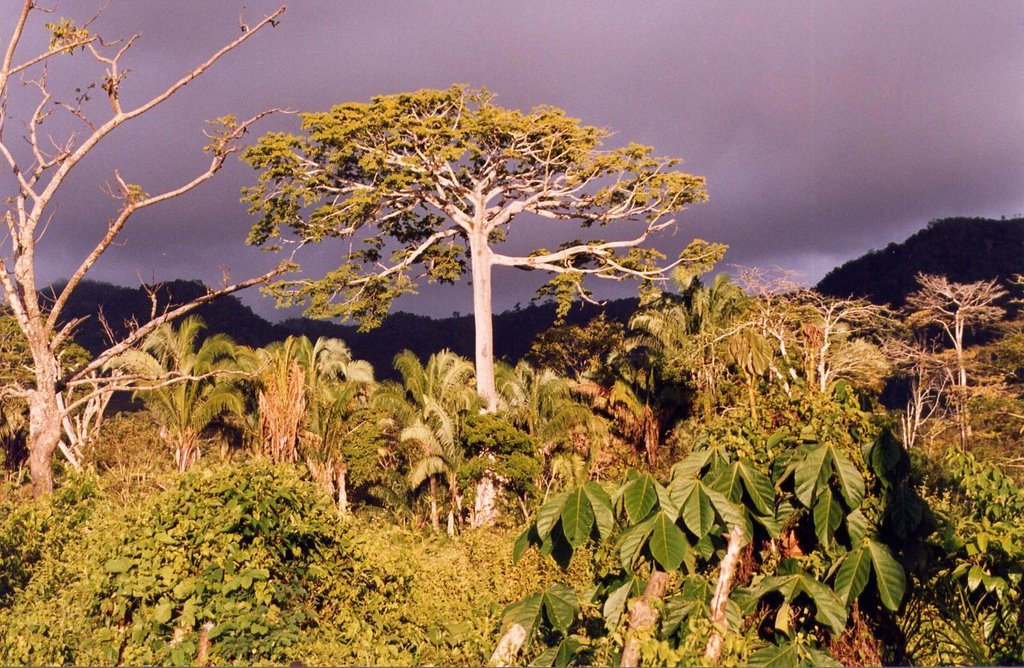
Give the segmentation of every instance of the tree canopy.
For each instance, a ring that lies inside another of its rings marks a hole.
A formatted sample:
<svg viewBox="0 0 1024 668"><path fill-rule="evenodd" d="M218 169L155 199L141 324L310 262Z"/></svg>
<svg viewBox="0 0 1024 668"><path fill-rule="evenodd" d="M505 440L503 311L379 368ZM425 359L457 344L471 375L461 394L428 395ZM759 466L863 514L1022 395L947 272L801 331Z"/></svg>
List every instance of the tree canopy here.
<svg viewBox="0 0 1024 668"><path fill-rule="evenodd" d="M452 284L468 270L473 283L478 391L492 409L495 404L491 323L491 270L495 266L545 270L555 275L543 290L566 306L576 295L588 296L582 280L588 275L619 280L629 277L645 281L660 278L665 270L684 262L706 261L715 251L702 246L667 266L656 265L662 254L642 246L652 234L673 224L671 214L706 198L704 178L677 171L679 159L654 157L652 148L633 144L609 151L601 147L610 132L583 124L558 108L543 106L526 113L497 106L490 91L456 85L451 88L377 97L366 103L345 103L327 112L303 114L303 136L270 132L243 155L261 173L257 184L244 190L244 198L258 216L247 241L275 249L286 243L305 244L336 238L345 242L339 267L324 276L281 281L273 288L283 306L305 303L311 316L357 318L365 326L377 325L397 296L415 291L418 279ZM493 251L521 213L572 223L581 228L631 222L633 230L615 239L570 240L553 250L540 248L527 255L507 255Z"/></svg>

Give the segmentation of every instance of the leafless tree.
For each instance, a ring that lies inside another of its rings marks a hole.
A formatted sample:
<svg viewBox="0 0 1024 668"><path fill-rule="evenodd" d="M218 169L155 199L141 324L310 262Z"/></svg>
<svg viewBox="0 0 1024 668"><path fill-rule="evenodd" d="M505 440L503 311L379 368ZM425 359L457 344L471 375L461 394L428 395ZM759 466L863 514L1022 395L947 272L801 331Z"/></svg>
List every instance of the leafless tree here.
<svg viewBox="0 0 1024 668"><path fill-rule="evenodd" d="M916 278L921 288L907 297L906 304L911 311L908 320L912 324L925 325L936 324L941 327L954 350L955 367L952 371L953 388L961 446L969 445L971 430L967 405L968 379L965 361L964 338L968 327L986 328L998 322L1004 315L1005 309L996 303L1007 294L996 280L960 283L950 281L946 277L919 273Z"/></svg>
<svg viewBox="0 0 1024 668"><path fill-rule="evenodd" d="M899 417L902 440L907 449L913 449L917 444L925 424L934 417L941 415L944 409L943 400L951 378L940 357L930 345L920 337L916 337L912 341L908 342L894 338L887 340L884 348L886 355L894 366L905 376L908 384L907 401Z"/></svg>
<svg viewBox="0 0 1024 668"><path fill-rule="evenodd" d="M266 111L243 121L224 116L210 133L207 149L210 159L206 169L165 191L150 195L115 169L110 193L118 203L105 231L49 304L40 303L36 251L45 233L59 237L62 220L56 213L54 204L70 175L111 133L168 100L224 56L274 22L285 11L282 6L155 95L135 107L125 104L121 95L129 71L123 62L140 35L111 42L89 31L95 18L78 27L66 19L46 25L52 36L48 50L22 58L24 30L36 19L42 21L46 11L32 0L25 0L14 20L0 60L0 173L11 186L0 211L6 229L0 266L0 284L6 304L30 350L34 375L32 386L11 389L26 399L29 409L28 461L35 495L52 490L52 460L73 407L82 406L105 391L99 373L110 359L135 345L158 326L220 296L270 279L278 270L234 284L227 284L188 304L170 308L138 327L87 363L72 369L62 369L58 352L80 321L62 319L63 312L76 288L137 212L186 194L211 179L238 148L238 142L250 126L271 111ZM48 83L48 75L58 56L78 54L100 70L101 86L110 107L99 114L82 87L70 101L59 99ZM63 113L77 128L55 137L50 118ZM94 389L69 402L65 392L87 385ZM29 109L23 117L12 116L19 109Z"/></svg>

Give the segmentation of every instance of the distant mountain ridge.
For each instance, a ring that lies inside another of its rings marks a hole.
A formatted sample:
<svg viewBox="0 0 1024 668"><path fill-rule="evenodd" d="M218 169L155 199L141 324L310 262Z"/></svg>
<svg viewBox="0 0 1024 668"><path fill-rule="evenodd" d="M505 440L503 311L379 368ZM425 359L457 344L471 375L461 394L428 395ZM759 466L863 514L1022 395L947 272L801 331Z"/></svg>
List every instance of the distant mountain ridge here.
<svg viewBox="0 0 1024 668"><path fill-rule="evenodd" d="M402 312L392 313L377 329L361 333L356 325L300 318L271 323L254 312L234 296L225 296L192 312L201 317L207 325L206 334L225 333L239 344L260 347L293 335L305 335L314 340L322 336L343 339L356 357L371 362L379 378L394 377L393 358L400 350L409 349L422 358L445 348L472 359L474 350L473 315L434 318ZM94 354L106 348L110 342L99 317L100 313L117 337L125 336L132 322L147 321L153 306L149 291L156 295L158 314L169 305L184 303L207 293L207 287L199 280L173 280L153 286L130 288L99 282L83 282L70 299L63 314L65 319L85 318L74 334L75 341ZM555 322L555 304L543 303L498 314L494 318L495 351L496 357L517 361L527 353L536 336ZM625 323L637 308L638 299L611 300L602 306L583 303L574 306L566 319L566 324L583 324L602 312L611 320Z"/></svg>
<svg viewBox="0 0 1024 668"><path fill-rule="evenodd" d="M879 304L902 305L907 295L917 288L914 276L919 272L944 275L954 281L967 282L997 278L1004 281L1024 272L1024 218L1001 220L974 218L950 218L933 221L901 243L894 243L849 261L829 272L814 288L823 294L839 297L862 297ZM391 361L400 350L409 349L423 359L444 347L472 359L475 342L472 315L435 318L402 312L391 314L378 329L360 333L356 325L298 318L271 324L233 296L228 296L194 310L207 323L207 334L225 333L241 344L257 347L294 335L343 338L357 358L370 361L380 378L395 377ZM109 341L97 314L101 312L116 336L123 336L131 322L147 320L153 305L146 287L131 288L89 281L81 283L66 307L64 318L86 318L75 333L75 341L94 354L105 348ZM494 319L495 356L515 362L523 357L538 334L555 323L555 304L543 303L501 313ZM602 306L584 303L575 305L566 319L567 324L583 325L602 311L609 320L625 323L636 310L638 299L611 300ZM198 280L174 280L149 288L157 297L158 312L170 304L180 304L207 293L207 287Z"/></svg>
<svg viewBox="0 0 1024 668"><path fill-rule="evenodd" d="M837 297L862 297L879 304L887 304L897 307L903 304L907 295L918 288L914 276L919 273L942 275L957 283L996 279L1005 284L1016 274L1024 274L1024 218L994 219L957 217L936 220L901 243L891 243L886 248L869 252L830 271L814 288L822 294Z"/></svg>

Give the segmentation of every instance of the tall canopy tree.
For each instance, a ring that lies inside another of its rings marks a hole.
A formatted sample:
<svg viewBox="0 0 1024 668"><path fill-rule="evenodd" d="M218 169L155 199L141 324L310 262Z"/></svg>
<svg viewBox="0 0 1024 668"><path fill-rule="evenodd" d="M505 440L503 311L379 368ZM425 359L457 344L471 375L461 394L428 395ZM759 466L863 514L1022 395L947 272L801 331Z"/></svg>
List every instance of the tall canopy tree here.
<svg viewBox="0 0 1024 668"><path fill-rule="evenodd" d="M584 295L583 277L655 279L683 259L663 268L656 265L661 254L641 247L652 234L675 223L669 215L706 198L703 178L675 170L680 160L654 157L651 148L634 144L610 151L600 148L610 132L582 124L554 107L538 107L529 113L497 107L491 92L458 86L373 98L370 103L349 103L303 117L304 136L271 132L243 154L260 173L258 184L244 190L244 198L260 218L250 232L249 244L264 245L276 240L303 244L338 237L345 245L340 267L323 277L281 281L275 287L281 304L307 303L311 316L353 316L372 327L385 315L395 297L414 290L418 278L450 283L470 271L474 297L477 391L492 412L497 406L492 345L492 268L498 266L545 270L556 274L546 290L566 307L576 293ZM633 222L634 234L618 240L571 241L554 250L538 249L528 255L507 255L494 250L522 213L574 223L583 228Z"/></svg>
<svg viewBox="0 0 1024 668"><path fill-rule="evenodd" d="M88 393L69 403L67 390L96 385L95 373L114 357L137 344L160 325L214 298L269 279L277 271L215 290L200 299L158 315L85 364L63 365L59 352L79 321L63 317L68 301L102 254L113 244L132 217L140 211L185 194L214 177L252 123L267 113L239 122L227 116L211 136L208 167L165 190L149 194L115 170L112 177L113 212L105 228L49 305L40 301L37 262L42 238L60 239L62 226L75 217L57 216L57 200L72 172L112 133L170 99L224 56L276 21L285 10L282 6L152 96L132 105L122 93L128 90L126 55L137 42L139 34L124 40L103 39L90 31L92 22L78 26L64 18L44 25L52 33L48 51L25 54L29 40L22 39L37 16L41 22L51 20L52 10L33 0L23 0L20 12L4 11L1 20L11 28L6 40L0 37L0 174L2 185L0 212L6 234L0 242L0 288L5 302L32 357L33 379L9 390L27 401L29 410L28 443L30 471L35 495L52 490L52 458L61 441L63 425L73 410L90 399ZM78 89L63 90L48 76L70 53L91 62L97 71L83 74ZM90 100L88 82L98 80L106 95Z"/></svg>

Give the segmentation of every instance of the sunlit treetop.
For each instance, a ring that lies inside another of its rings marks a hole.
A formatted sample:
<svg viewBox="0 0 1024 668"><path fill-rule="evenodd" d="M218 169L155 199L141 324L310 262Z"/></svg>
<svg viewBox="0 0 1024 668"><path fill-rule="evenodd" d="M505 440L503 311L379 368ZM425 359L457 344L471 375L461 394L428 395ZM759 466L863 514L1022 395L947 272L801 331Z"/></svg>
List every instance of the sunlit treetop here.
<svg viewBox="0 0 1024 668"><path fill-rule="evenodd" d="M376 322L396 295L411 290L417 277L451 283L463 275L474 246L488 266L499 265L552 271L563 286L556 293L582 291L581 280L588 273L607 278L656 279L667 267L657 268L658 253L638 248L652 233L672 224L669 215L705 198L704 179L675 170L680 160L654 157L651 148L634 144L613 150L601 149L610 132L582 124L558 108L543 106L526 113L497 106L490 91L457 87L373 98L370 103L349 103L303 117L304 136L270 133L244 155L250 164L262 171L258 185L245 189L245 200L260 217L249 234L249 244L268 245L284 240L316 243L330 237L357 239L360 244L346 247L339 269L322 278L279 283L278 296L309 303L313 315L350 315ZM554 250L540 249L527 256L508 256L490 250L504 238L510 224L521 213L574 222L581 228L633 220L633 236L622 240L573 241Z"/></svg>

